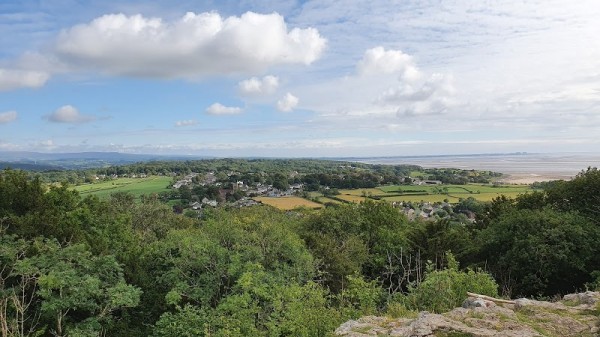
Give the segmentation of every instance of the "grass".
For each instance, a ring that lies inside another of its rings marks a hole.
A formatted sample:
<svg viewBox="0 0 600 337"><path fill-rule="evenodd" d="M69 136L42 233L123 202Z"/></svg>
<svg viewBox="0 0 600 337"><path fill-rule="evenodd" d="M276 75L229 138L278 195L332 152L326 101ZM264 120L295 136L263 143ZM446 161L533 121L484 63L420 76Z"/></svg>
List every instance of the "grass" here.
<svg viewBox="0 0 600 337"><path fill-rule="evenodd" d="M434 334L435 337L473 337L473 334L461 332L450 331L444 332L446 331L436 331Z"/></svg>
<svg viewBox="0 0 600 337"><path fill-rule="evenodd" d="M344 203L338 200L333 199L326 197L318 197L318 201L324 204L329 203L338 204L342 204Z"/></svg>
<svg viewBox="0 0 600 337"><path fill-rule="evenodd" d="M283 210L291 210L300 207L316 208L320 208L324 207L322 204L316 203L303 198L292 196L288 196L284 197L255 197L254 200L277 208Z"/></svg>
<svg viewBox="0 0 600 337"><path fill-rule="evenodd" d="M446 195L407 195L403 196L385 197L381 199L383 200L391 202L397 201L396 202L402 201L407 202L432 202L430 203L438 202L442 202L446 199L451 203L458 203L460 198L453 197Z"/></svg>
<svg viewBox="0 0 600 337"><path fill-rule="evenodd" d="M359 203L365 200L365 197L364 197L357 195L347 194L343 193L335 196L338 198L346 201L351 202Z"/></svg>
<svg viewBox="0 0 600 337"><path fill-rule="evenodd" d="M167 186L171 184L172 179L170 177L158 176L152 176L145 178L120 178L113 180L75 186L74 189L78 191L82 196L95 195L101 198L108 198L111 193L120 192L128 192L132 194L137 198L144 194L159 193L159 192L168 191Z"/></svg>
<svg viewBox="0 0 600 337"><path fill-rule="evenodd" d="M381 195L386 192L384 192L381 188L366 188L362 189L350 189L340 190L341 195L342 194L346 194L358 196L371 195Z"/></svg>
<svg viewBox="0 0 600 337"><path fill-rule="evenodd" d="M451 203L457 203L461 198L465 199L471 197L480 201L489 201L502 195L513 198L521 194L533 191L529 186L521 185L512 185L496 186L485 184L469 184L465 185L391 185L368 189L352 189L340 190L339 198L352 202L360 202L364 200L364 195L377 198L391 202L397 201L416 202L441 202L446 199Z"/></svg>

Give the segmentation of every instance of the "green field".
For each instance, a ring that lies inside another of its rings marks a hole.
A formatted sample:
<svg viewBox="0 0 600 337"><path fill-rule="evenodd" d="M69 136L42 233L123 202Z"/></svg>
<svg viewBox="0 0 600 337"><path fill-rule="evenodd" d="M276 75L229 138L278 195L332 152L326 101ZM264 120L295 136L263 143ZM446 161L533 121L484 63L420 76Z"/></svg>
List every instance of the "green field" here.
<svg viewBox="0 0 600 337"><path fill-rule="evenodd" d="M120 192L128 192L132 194L137 198L141 195L146 194L157 193L168 190L167 186L171 184L172 178L170 177L158 176L152 176L145 178L119 178L114 180L75 186L74 189L78 191L82 196L95 195L101 198L107 198L111 193Z"/></svg>
<svg viewBox="0 0 600 337"><path fill-rule="evenodd" d="M451 203L457 203L462 198L472 197L480 201L489 201L501 195L513 198L521 194L533 191L529 186L521 185L515 185L497 186L482 184L469 184L465 185L396 185L384 186L374 189L360 189L340 190L341 195L336 196L342 199L353 202L359 202L365 199L358 197L365 195L392 202L396 201L425 202L441 202L446 199Z"/></svg>
<svg viewBox="0 0 600 337"><path fill-rule="evenodd" d="M326 197L318 197L318 201L321 203L325 204L328 203L338 204L342 204L344 203L338 200L333 199Z"/></svg>
<svg viewBox="0 0 600 337"><path fill-rule="evenodd" d="M356 196L360 196L362 197L372 195L382 195L382 189L378 188L365 188L361 189L352 189L340 190L340 194L344 194Z"/></svg>

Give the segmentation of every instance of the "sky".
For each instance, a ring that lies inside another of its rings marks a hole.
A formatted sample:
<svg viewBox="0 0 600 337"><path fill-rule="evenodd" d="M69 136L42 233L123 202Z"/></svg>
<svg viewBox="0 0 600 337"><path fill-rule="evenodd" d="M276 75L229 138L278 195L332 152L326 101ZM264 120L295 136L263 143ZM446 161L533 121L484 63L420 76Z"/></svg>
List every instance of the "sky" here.
<svg viewBox="0 0 600 337"><path fill-rule="evenodd" d="M2 0L0 4L0 151L78 152L103 151L130 153L226 156L309 157L391 156L525 152L600 152L600 2L596 0L566 1L397 1L389 0L317 1L269 0L212 1Z"/></svg>

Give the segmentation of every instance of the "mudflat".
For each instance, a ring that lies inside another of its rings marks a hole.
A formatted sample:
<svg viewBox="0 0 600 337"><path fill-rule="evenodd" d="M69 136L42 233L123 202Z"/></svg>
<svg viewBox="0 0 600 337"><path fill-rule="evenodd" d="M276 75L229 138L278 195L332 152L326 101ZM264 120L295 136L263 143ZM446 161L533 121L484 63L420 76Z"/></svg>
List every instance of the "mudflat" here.
<svg viewBox="0 0 600 337"><path fill-rule="evenodd" d="M425 168L454 168L465 169L486 170L504 173L505 175L500 181L517 184L530 184L534 182L564 179L568 180L589 167L600 167L600 153L560 153L538 154L520 153L518 154L460 155L398 157L359 158L354 161L365 163L376 164L412 164L421 166Z"/></svg>

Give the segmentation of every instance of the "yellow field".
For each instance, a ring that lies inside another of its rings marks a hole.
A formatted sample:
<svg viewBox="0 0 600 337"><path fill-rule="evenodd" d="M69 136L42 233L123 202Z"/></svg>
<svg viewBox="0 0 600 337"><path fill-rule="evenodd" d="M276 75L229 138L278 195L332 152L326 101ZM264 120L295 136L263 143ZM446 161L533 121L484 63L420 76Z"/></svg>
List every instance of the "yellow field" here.
<svg viewBox="0 0 600 337"><path fill-rule="evenodd" d="M340 194L335 196L337 198L351 202L359 203L364 201L365 199L366 198L359 195L352 195L344 194Z"/></svg>
<svg viewBox="0 0 600 337"><path fill-rule="evenodd" d="M321 204L310 201L299 197L291 196L284 197L258 197L252 198L257 201L277 208L283 210L291 210L298 207L319 208L325 207Z"/></svg>

